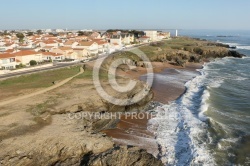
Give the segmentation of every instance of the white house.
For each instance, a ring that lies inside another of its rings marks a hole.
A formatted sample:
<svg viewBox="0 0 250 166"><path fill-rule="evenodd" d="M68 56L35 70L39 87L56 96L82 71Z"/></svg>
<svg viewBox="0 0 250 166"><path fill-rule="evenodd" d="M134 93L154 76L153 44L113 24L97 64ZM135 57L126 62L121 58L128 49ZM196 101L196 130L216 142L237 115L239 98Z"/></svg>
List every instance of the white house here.
<svg viewBox="0 0 250 166"><path fill-rule="evenodd" d="M14 55L9 53L3 53L5 54L0 54L0 69L5 70L15 69L16 67L16 60Z"/></svg>
<svg viewBox="0 0 250 166"><path fill-rule="evenodd" d="M146 35L146 36L150 37L150 40L153 41L157 41L158 39L157 31L144 31Z"/></svg>
<svg viewBox="0 0 250 166"><path fill-rule="evenodd" d="M95 42L98 44L98 52L101 53L108 52L109 50L109 43L105 41L101 40Z"/></svg>
<svg viewBox="0 0 250 166"><path fill-rule="evenodd" d="M70 47L60 47L58 48L54 48L49 52L52 52L58 54L63 54L65 58L70 59L79 59L78 53L74 51L76 50ZM82 50L83 50L83 48L79 49Z"/></svg>
<svg viewBox="0 0 250 166"><path fill-rule="evenodd" d="M73 48L76 49L74 48L78 49L76 48L82 48L87 50L90 54L94 55L98 54L98 52L99 48L97 43L93 41L80 41L78 45Z"/></svg>
<svg viewBox="0 0 250 166"><path fill-rule="evenodd" d="M109 53L111 53L117 50L121 50L122 48L122 46L117 43L113 43L112 45L111 43L111 46L109 50Z"/></svg>
<svg viewBox="0 0 250 166"><path fill-rule="evenodd" d="M110 39L110 43L111 45L115 44L119 44L117 45L122 46L122 39L121 35L112 35Z"/></svg>
<svg viewBox="0 0 250 166"><path fill-rule="evenodd" d="M90 53L85 49L83 48L76 48L72 51L77 54L77 59L79 60L83 60L87 59L91 57Z"/></svg>
<svg viewBox="0 0 250 166"><path fill-rule="evenodd" d="M21 50L21 51L14 53L13 52L13 56L15 56L16 60L17 60L21 63L27 66L31 65L30 64L30 61L33 60L35 60L37 62L42 62L43 60L42 54L38 52L27 50Z"/></svg>
<svg viewBox="0 0 250 166"><path fill-rule="evenodd" d="M77 60L78 58L78 54L75 52L73 51L66 54L68 55L64 56L66 57L64 58L71 59Z"/></svg>
<svg viewBox="0 0 250 166"><path fill-rule="evenodd" d="M122 40L122 44L127 45L129 45L131 41L130 40L130 34L124 33L125 34L121 34Z"/></svg>
<svg viewBox="0 0 250 166"><path fill-rule="evenodd" d="M50 61L51 59L52 63L54 61L60 61L65 59L65 56L62 54L55 53L49 52L42 52L42 56L44 61Z"/></svg>

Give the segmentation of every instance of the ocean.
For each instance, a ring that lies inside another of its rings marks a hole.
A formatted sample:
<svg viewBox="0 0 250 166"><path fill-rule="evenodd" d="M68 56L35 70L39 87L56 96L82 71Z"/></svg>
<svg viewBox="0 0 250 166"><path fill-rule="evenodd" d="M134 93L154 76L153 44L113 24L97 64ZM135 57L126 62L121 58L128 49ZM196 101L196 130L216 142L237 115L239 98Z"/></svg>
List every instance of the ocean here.
<svg viewBox="0 0 250 166"><path fill-rule="evenodd" d="M159 157L168 165L250 165L250 31L235 31L183 30L179 30L179 36L185 36L194 37L227 44L237 47L237 51L248 56L241 59L231 58L215 59L214 61L204 64L204 68L199 70L200 74L190 81L185 84L187 90L179 99L158 109L158 116L150 121L150 125L157 126L156 138L161 150Z"/></svg>

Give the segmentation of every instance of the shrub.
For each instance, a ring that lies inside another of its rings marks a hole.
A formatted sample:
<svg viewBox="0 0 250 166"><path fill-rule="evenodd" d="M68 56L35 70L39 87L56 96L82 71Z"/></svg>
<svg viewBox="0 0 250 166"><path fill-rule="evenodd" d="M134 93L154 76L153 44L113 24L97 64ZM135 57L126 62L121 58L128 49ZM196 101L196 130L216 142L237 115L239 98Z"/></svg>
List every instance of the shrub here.
<svg viewBox="0 0 250 166"><path fill-rule="evenodd" d="M35 60L31 60L30 63L31 66L33 66L37 65L37 62Z"/></svg>
<svg viewBox="0 0 250 166"><path fill-rule="evenodd" d="M202 55L203 54L203 50L201 48L197 47L192 50L197 54Z"/></svg>
<svg viewBox="0 0 250 166"><path fill-rule="evenodd" d="M169 61L172 61L172 56L170 55L166 55L166 59Z"/></svg>
<svg viewBox="0 0 250 166"><path fill-rule="evenodd" d="M27 67L21 63L22 64L16 65L16 67L17 69Z"/></svg>

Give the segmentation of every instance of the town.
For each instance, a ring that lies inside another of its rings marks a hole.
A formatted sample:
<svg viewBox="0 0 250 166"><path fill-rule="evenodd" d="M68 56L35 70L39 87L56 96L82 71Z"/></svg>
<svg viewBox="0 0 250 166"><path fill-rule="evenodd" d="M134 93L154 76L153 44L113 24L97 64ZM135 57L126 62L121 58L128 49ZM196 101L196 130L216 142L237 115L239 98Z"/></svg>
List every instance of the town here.
<svg viewBox="0 0 250 166"><path fill-rule="evenodd" d="M31 70L37 68L49 67L61 63L86 62L95 59L102 55L106 55L142 44L159 41L170 38L170 32L153 31L125 30L111 30L103 31L85 30L71 31L60 29L47 29L43 30L36 30L0 31L0 75L16 72L16 71Z"/></svg>

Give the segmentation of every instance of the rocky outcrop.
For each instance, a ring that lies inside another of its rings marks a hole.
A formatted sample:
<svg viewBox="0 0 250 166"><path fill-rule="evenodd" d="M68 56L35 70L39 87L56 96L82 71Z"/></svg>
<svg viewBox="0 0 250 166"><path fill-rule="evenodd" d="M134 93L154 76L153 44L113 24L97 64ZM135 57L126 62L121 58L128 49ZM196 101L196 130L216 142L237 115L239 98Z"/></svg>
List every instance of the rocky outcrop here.
<svg viewBox="0 0 250 166"><path fill-rule="evenodd" d="M236 51L231 50L228 52L228 56L231 56L237 58L241 58L245 56L244 54L240 54L240 53Z"/></svg>
<svg viewBox="0 0 250 166"><path fill-rule="evenodd" d="M232 46L220 43L205 41L207 40L196 39L184 37L180 37L182 38L177 38L172 40L165 43L163 42L159 42L151 44L150 45L151 48L144 48L146 54L148 51L148 56L151 62L155 61L158 62L163 62L167 61L169 63L173 65L181 66L185 66L186 62L193 62L198 63L204 61L208 61L215 58L232 57L240 58L244 56L245 55L241 54L234 50L231 50L237 48L234 46L233 48ZM142 67L146 66L141 63L137 60L137 64Z"/></svg>
<svg viewBox="0 0 250 166"><path fill-rule="evenodd" d="M81 166L119 166L117 165L124 166L163 166L163 163L159 160L158 160L152 155L148 153L144 150L138 149L140 148L125 146L121 146L123 147L114 147L114 148L102 153L96 155L89 153L83 156L81 163Z"/></svg>
<svg viewBox="0 0 250 166"><path fill-rule="evenodd" d="M18 166L41 165L70 165L74 166L80 165L81 157L90 152L97 154L108 150L109 149L113 148L113 143L112 139L104 136L100 133L94 133L84 130L84 127L78 124L78 121L68 119L67 115L54 115L52 124L34 133L11 138L2 140L1 144L1 149L4 149L4 151L0 151L0 166L11 166L13 165Z"/></svg>

